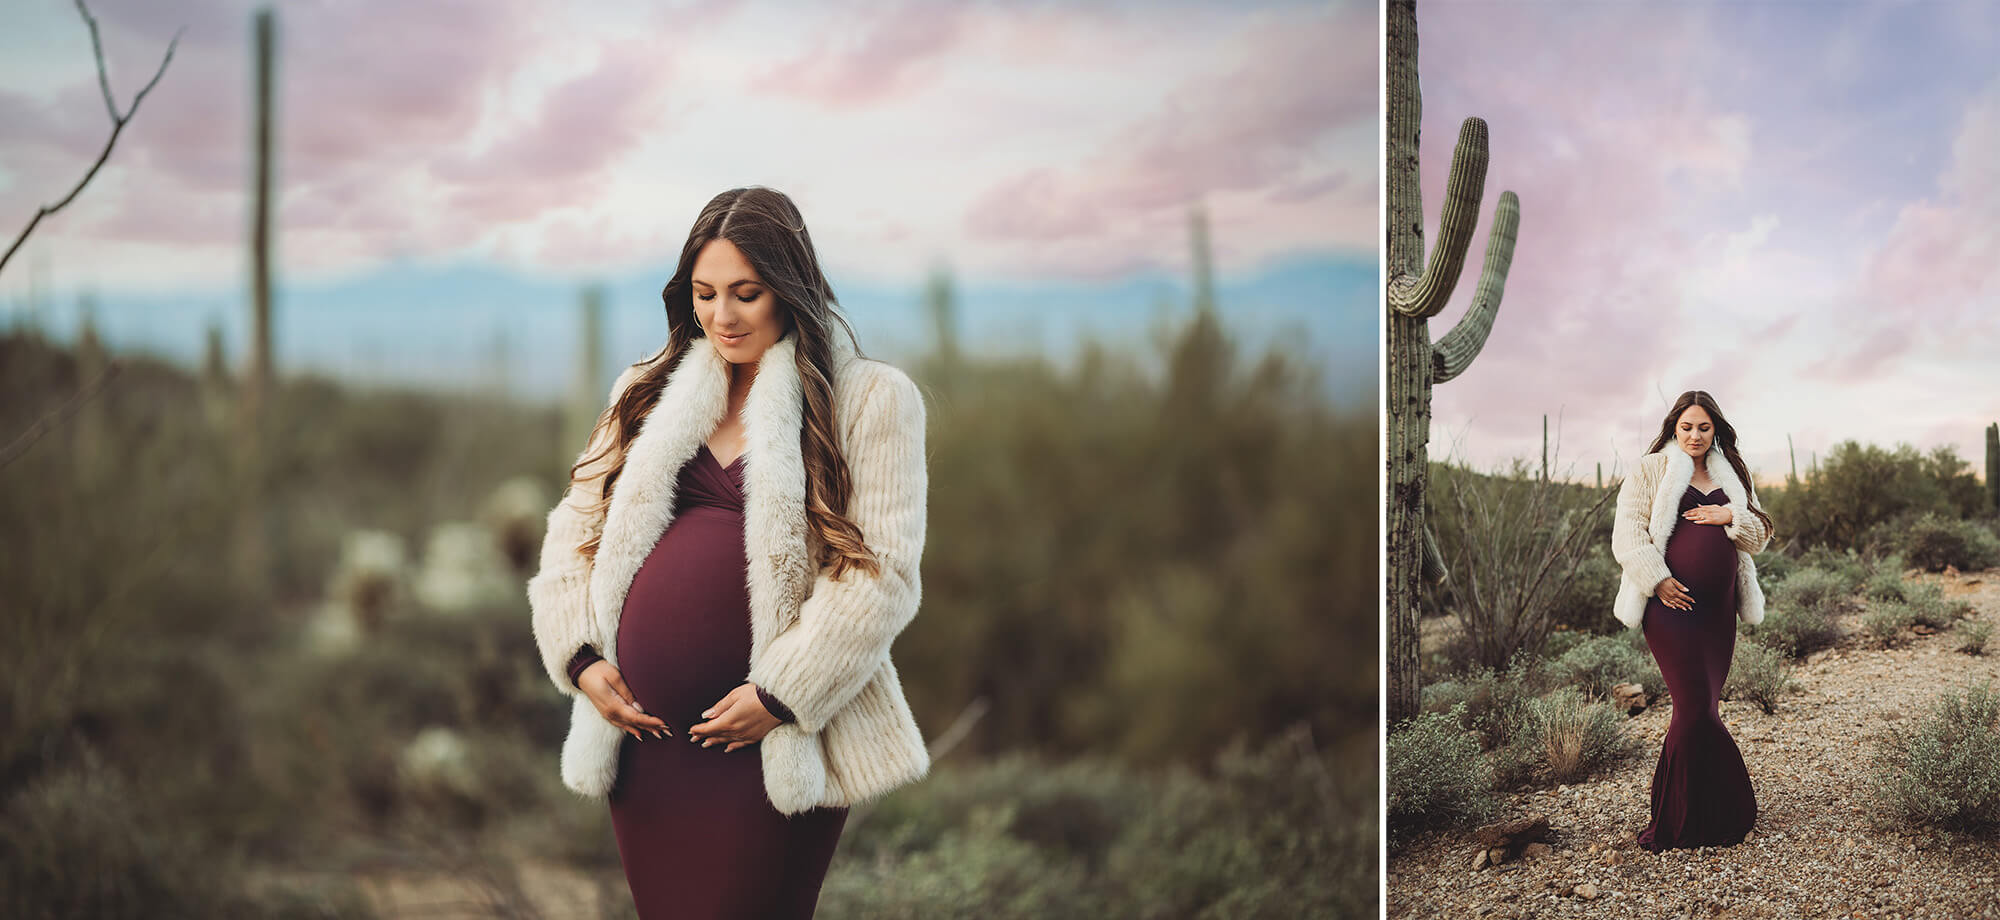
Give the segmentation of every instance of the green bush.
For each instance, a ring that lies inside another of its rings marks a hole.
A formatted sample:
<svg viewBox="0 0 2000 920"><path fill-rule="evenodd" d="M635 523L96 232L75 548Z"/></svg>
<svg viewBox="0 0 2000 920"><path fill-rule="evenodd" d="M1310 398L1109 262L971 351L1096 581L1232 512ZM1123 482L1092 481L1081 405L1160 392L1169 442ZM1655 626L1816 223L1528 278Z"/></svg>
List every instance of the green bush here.
<svg viewBox="0 0 2000 920"><path fill-rule="evenodd" d="M1594 546L1576 567L1572 579L1557 593L1550 612L1550 622L1556 626L1574 631L1600 631L1624 627L1610 615L1619 587L1622 570L1610 553L1608 541ZM1543 654L1552 656L1559 653L1545 650ZM1551 639L1560 633L1551 633Z"/></svg>
<svg viewBox="0 0 2000 920"><path fill-rule="evenodd" d="M1790 657L1798 657L1832 644L1840 637L1834 618L1845 605L1847 597L1861 577L1857 568L1853 582L1840 573L1817 567L1798 568L1777 586L1768 596L1764 621L1756 627L1743 627L1744 633Z"/></svg>
<svg viewBox="0 0 2000 920"><path fill-rule="evenodd" d="M1971 606L1963 601L1949 599L1944 594L1942 586L1936 583L1922 583L1909 586L1906 590L1906 602L1911 611L1912 622L1922 624L1937 629L1949 628L1962 617L1971 613Z"/></svg>
<svg viewBox="0 0 2000 920"><path fill-rule="evenodd" d="M1767 594L1799 567L1797 561L1783 551L1768 550L1753 557L1757 570L1759 582L1764 588Z"/></svg>
<svg viewBox="0 0 2000 920"><path fill-rule="evenodd" d="M1864 596L1870 601L1901 601L1906 599L1905 584L1900 572L1878 571L1869 577L1864 590Z"/></svg>
<svg viewBox="0 0 2000 920"><path fill-rule="evenodd" d="M1480 738L1460 727L1467 715L1457 705L1447 712L1425 712L1391 732L1388 739L1388 819L1392 834L1401 835L1432 828L1462 826L1486 819L1491 813L1492 772L1481 754Z"/></svg>
<svg viewBox="0 0 2000 920"><path fill-rule="evenodd" d="M1310 735L1293 728L1253 751L1241 741L1224 748L1205 769L1134 770L1097 757L1055 762L1019 751L978 763L942 765L925 781L897 791L877 802L860 822L852 820L822 891L820 913L828 916L910 918L962 916L1088 918L1115 914L1158 917L1365 916L1376 910L1376 795L1372 779L1313 750Z"/></svg>
<svg viewBox="0 0 2000 920"><path fill-rule="evenodd" d="M1962 571L1978 571L2000 564L2000 537L1996 537L1992 529L1976 521L1950 518L1927 512L1910 522L1900 533L1899 547L1913 566L1934 572L1953 566Z"/></svg>
<svg viewBox="0 0 2000 920"><path fill-rule="evenodd" d="M1423 707L1427 712L1453 712L1463 728L1472 732L1480 739L1483 749L1492 750L1506 747L1519 731L1529 701L1547 690L1553 683L1549 668L1523 654L1516 656L1507 669L1473 668L1454 679L1426 687L1423 692Z"/></svg>
<svg viewBox="0 0 2000 920"><path fill-rule="evenodd" d="M1573 687L1563 687L1530 701L1524 727L1526 732L1520 743L1535 756L1539 766L1549 780L1555 783L1570 783L1614 762L1634 748L1633 740L1624 732L1625 716L1602 701L1593 699Z"/></svg>
<svg viewBox="0 0 2000 920"><path fill-rule="evenodd" d="M1878 749L1872 781L1876 795L1889 813L1914 824L1985 833L2000 831L2000 696L1984 683L1934 700L1928 713L1909 730L1891 727L1889 737Z"/></svg>
<svg viewBox="0 0 2000 920"><path fill-rule="evenodd" d="M1777 586L1769 600L1781 605L1816 608L1835 613L1866 577L1859 567L1830 568L1818 565L1802 565Z"/></svg>
<svg viewBox="0 0 2000 920"><path fill-rule="evenodd" d="M1904 644L1910 638L1908 630L1916 623L1916 613L1908 603L1891 601L1874 605L1863 617L1863 626L1865 631L1884 645L1892 647Z"/></svg>
<svg viewBox="0 0 2000 920"><path fill-rule="evenodd" d="M1772 515L1781 523L1788 540L1802 546L1860 547L1885 522L1929 512L1963 518L1975 513L1985 493L1974 474L1950 447L1939 447L1926 453L1906 444L1888 448L1849 441L1836 445L1804 480L1766 496Z"/></svg>
<svg viewBox="0 0 2000 920"><path fill-rule="evenodd" d="M1665 693L1665 685L1656 663L1648 652L1634 648L1629 640L1622 636L1593 636L1576 645L1550 663L1549 668L1560 682L1577 687L1591 696L1606 696L1614 685L1626 682L1637 683L1644 687L1650 697Z"/></svg>
<svg viewBox="0 0 2000 920"><path fill-rule="evenodd" d="M1811 547L1801 554L1797 561L1796 570L1814 569L1835 577L1840 596L1850 594L1857 590L1871 573L1871 568L1861 555L1851 548L1837 549L1823 545Z"/></svg>
<svg viewBox="0 0 2000 920"><path fill-rule="evenodd" d="M1752 642L1738 642L1735 647L1732 664L1723 691L1724 698L1756 702L1766 714L1774 714L1777 703L1785 692L1797 688L1790 677L1791 666L1784 656L1770 647Z"/></svg>
<svg viewBox="0 0 2000 920"><path fill-rule="evenodd" d="M1973 655L1982 655L1993 631L1993 623L1977 620L1966 620L1960 624L1961 643L1957 650Z"/></svg>

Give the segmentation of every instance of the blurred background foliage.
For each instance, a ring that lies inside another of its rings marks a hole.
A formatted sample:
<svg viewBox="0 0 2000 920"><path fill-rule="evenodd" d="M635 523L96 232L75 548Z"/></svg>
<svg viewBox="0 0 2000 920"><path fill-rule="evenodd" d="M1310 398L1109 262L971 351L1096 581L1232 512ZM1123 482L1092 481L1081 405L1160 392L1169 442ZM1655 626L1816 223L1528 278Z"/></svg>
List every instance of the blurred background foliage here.
<svg viewBox="0 0 2000 920"><path fill-rule="evenodd" d="M108 386L76 404L108 356L19 328L0 338L0 429L11 442L0 483L0 598L0 916L365 916L384 907L392 879L447 909L506 916L630 916L607 813L559 786L556 758L569 711L537 665L522 587L574 447L564 443L565 412L478 397L362 387L314 376L280 375L269 397L265 498L257 500L235 445L236 381L217 352L199 369L124 353ZM1377 417L1331 407L1315 368L1288 352L1240 355L1212 303L1199 303L1144 346L1089 344L1075 366L966 353L942 330L930 352L903 363L930 399L930 519L923 610L894 648L905 687L927 735L970 724L928 779L855 812L822 895L822 917L1273 917L1368 915L1376 910Z"/></svg>

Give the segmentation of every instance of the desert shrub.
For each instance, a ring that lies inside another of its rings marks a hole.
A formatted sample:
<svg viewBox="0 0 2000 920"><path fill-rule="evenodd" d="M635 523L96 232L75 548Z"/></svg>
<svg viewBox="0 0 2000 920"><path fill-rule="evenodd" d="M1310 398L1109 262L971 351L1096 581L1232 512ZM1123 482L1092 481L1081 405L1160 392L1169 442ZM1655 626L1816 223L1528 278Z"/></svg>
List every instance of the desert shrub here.
<svg viewBox="0 0 2000 920"><path fill-rule="evenodd" d="M1957 650L1972 655L1982 655L1991 636L1994 627L1990 622L1975 620L1965 620L1960 625L1960 644Z"/></svg>
<svg viewBox="0 0 2000 920"><path fill-rule="evenodd" d="M1835 446L1804 480L1769 496L1770 510L1784 528L1790 540L1802 546L1860 546L1882 523L1927 512L1963 518L1976 512L1983 490L1968 466L1950 447L1939 447L1925 454L1906 444L1888 448L1848 441Z"/></svg>
<svg viewBox="0 0 2000 920"><path fill-rule="evenodd" d="M1870 572L1851 552L1845 557L1822 553L1816 550L1807 555L1820 555L1822 559L1815 561L1801 560L1801 565L1777 585L1771 599L1783 603L1830 608L1836 608L1864 582Z"/></svg>
<svg viewBox="0 0 2000 920"><path fill-rule="evenodd" d="M1795 559L1784 552L1768 550L1753 557L1760 583L1768 593L1799 567Z"/></svg>
<svg viewBox="0 0 2000 920"><path fill-rule="evenodd" d="M1854 593L1872 572L1866 560L1852 548L1838 549L1823 545L1809 548L1799 556L1795 570L1786 580L1804 570L1816 570L1834 577L1833 583L1839 585L1838 592L1843 595Z"/></svg>
<svg viewBox="0 0 2000 920"><path fill-rule="evenodd" d="M879 800L845 836L820 898L822 915L901 918L964 916L1011 918L1089 918L1125 911L1134 916L1364 916L1376 909L1376 792L1366 773L1338 767L1295 725L1254 750L1240 741L1224 748L1205 769L1136 770L1096 757L1057 761L1019 751L983 761L941 764L930 777Z"/></svg>
<svg viewBox="0 0 2000 920"><path fill-rule="evenodd" d="M1870 576L1864 587L1864 596L1870 601L1901 601L1906 599L1905 584L1899 572L1879 571Z"/></svg>
<svg viewBox="0 0 2000 920"><path fill-rule="evenodd" d="M1555 628L1576 631L1602 632L1623 627L1611 614L1623 572L1609 552L1608 541L1593 546L1577 565L1572 578L1556 594L1551 606L1550 619ZM1544 654L1551 657L1561 653L1545 649ZM1561 633L1551 633L1548 639L1553 640Z"/></svg>
<svg viewBox="0 0 2000 920"><path fill-rule="evenodd" d="M1957 519L1926 513L1909 522L1899 535L1898 547L1913 566L1934 572L1953 566L1963 571L1976 571L2000 564L2000 540L1990 528L1976 521Z"/></svg>
<svg viewBox="0 0 2000 920"><path fill-rule="evenodd" d="M1090 918L1128 913L1140 917L1233 917L1369 916L1379 909L1375 886L1380 873L1376 811L1379 801L1372 769L1337 780L1319 758L1300 756L1290 738L1281 734L1260 752L1231 747L1217 756L1209 779L1184 771L1172 771L1112 848L1106 865L1114 881L1110 903ZM991 916L983 908L970 915Z"/></svg>
<svg viewBox="0 0 2000 920"><path fill-rule="evenodd" d="M1890 601L1874 605L1863 617L1863 629L1871 636L1886 646L1899 646L1909 639L1908 631L1916 622L1916 615L1911 605L1903 602Z"/></svg>
<svg viewBox="0 0 2000 920"><path fill-rule="evenodd" d="M1937 629L1948 628L1960 618L1971 613L1971 606L1964 601L1950 599L1945 596L1941 585L1934 583L1921 583L1906 587L1906 602L1911 610L1912 621Z"/></svg>
<svg viewBox="0 0 2000 920"><path fill-rule="evenodd" d="M1562 629L1551 632L1543 648L1542 657L1547 660L1556 660L1577 646L1594 637L1594 633L1581 630Z"/></svg>
<svg viewBox="0 0 2000 920"><path fill-rule="evenodd" d="M1606 696L1614 685L1626 682L1639 683L1651 697L1665 692L1665 685L1656 663L1648 652L1634 648L1630 640L1622 636L1593 636L1579 643L1551 662L1550 668L1557 680L1576 687L1593 696Z"/></svg>
<svg viewBox="0 0 2000 920"><path fill-rule="evenodd" d="M1563 687L1530 701L1524 726L1526 735L1520 740L1526 749L1538 755L1539 764L1549 780L1559 784L1573 782L1618 759L1632 749L1632 741L1624 732L1625 717L1604 702L1590 698L1574 687Z"/></svg>
<svg viewBox="0 0 2000 920"><path fill-rule="evenodd" d="M1461 727L1476 734L1485 750L1504 748L1518 734L1528 702L1552 686L1553 680L1548 667L1525 655L1517 655L1506 669L1474 668L1451 680L1425 688L1422 707L1429 712L1451 712L1459 719Z"/></svg>
<svg viewBox="0 0 2000 920"><path fill-rule="evenodd" d="M1817 567L1799 568L1777 585L1768 598L1764 621L1756 627L1744 627L1744 632L1759 642L1772 646L1789 657L1798 657L1836 642L1840 634L1833 618L1843 607L1852 585L1844 575Z"/></svg>
<svg viewBox="0 0 2000 920"><path fill-rule="evenodd" d="M1492 772L1482 756L1480 738L1460 727L1467 716L1458 706L1447 712L1425 712L1391 732L1388 739L1388 819L1392 834L1400 835L1429 828L1459 826L1485 819L1491 812Z"/></svg>
<svg viewBox="0 0 2000 920"><path fill-rule="evenodd" d="M1797 687L1790 677L1791 666L1784 656L1770 647L1752 642L1738 642L1735 647L1731 668L1722 693L1726 699L1753 701L1767 714L1774 714L1777 703L1784 693Z"/></svg>
<svg viewBox="0 0 2000 920"><path fill-rule="evenodd" d="M1936 698L1923 718L1908 730L1891 727L1889 737L1878 749L1872 784L1879 800L1891 814L1914 824L1986 833L2000 830L2000 696L1984 683Z"/></svg>

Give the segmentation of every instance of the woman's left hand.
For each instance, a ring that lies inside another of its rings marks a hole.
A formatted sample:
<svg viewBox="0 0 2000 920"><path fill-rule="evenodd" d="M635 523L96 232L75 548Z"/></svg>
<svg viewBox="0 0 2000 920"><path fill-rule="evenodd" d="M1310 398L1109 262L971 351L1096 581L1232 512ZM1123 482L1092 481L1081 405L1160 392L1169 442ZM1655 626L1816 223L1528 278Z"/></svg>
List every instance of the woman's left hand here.
<svg viewBox="0 0 2000 920"><path fill-rule="evenodd" d="M686 732L689 740L705 748L718 743L726 743L725 753L757 742L782 722L764 707L758 696L756 684L746 682L735 688L713 707L701 714L706 721L690 726Z"/></svg>
<svg viewBox="0 0 2000 920"><path fill-rule="evenodd" d="M1733 521L1733 514L1726 506L1718 505L1700 505L1683 513L1684 518L1696 523L1707 524L1725 525Z"/></svg>

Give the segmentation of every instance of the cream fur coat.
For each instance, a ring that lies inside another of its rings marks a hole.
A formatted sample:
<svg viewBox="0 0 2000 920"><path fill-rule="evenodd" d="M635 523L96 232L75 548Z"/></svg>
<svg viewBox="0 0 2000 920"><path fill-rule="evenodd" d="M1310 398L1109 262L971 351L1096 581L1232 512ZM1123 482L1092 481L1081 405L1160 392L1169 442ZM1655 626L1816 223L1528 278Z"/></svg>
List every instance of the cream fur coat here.
<svg viewBox="0 0 2000 920"><path fill-rule="evenodd" d="M781 813L851 805L915 781L928 773L929 755L890 658L890 644L916 614L920 599L919 565L926 527L925 411L920 392L908 375L886 363L857 357L844 332L832 335L836 437L850 470L853 491L847 512L882 565L879 577L851 569L839 582L815 566L805 510L805 478L800 438L803 398L795 357L796 332L788 333L765 352L741 413L746 432L744 536L752 645L744 680L768 689L796 715L735 756L760 755L768 801ZM601 474L573 487L550 513L538 573L527 582L534 636L550 680L575 701L559 764L564 785L582 796L604 799L615 784L619 746L628 736L601 716L590 700L567 681L566 662L587 643L617 667L619 619L633 578L673 518L678 471L715 430L726 412L730 365L707 340L696 338L627 449L625 464L606 513L595 521L582 510L602 493ZM644 368L635 365L622 372L610 394L613 401ZM594 563L575 549L597 532L602 536Z"/></svg>
<svg viewBox="0 0 2000 920"><path fill-rule="evenodd" d="M1661 581L1672 575L1663 557L1673 530L1681 520L1679 506L1694 472L1694 459L1675 443L1640 458L1636 470L1621 483L1612 535L1613 555L1624 571L1614 607L1614 616L1631 629L1641 628L1647 602ZM1712 451L1706 470L1714 483L1724 491L1732 518L1723 530L1738 549L1736 616L1752 626L1763 620L1765 603L1751 554L1762 550L1770 539L1766 527L1748 508L1755 493L1739 480L1732 467L1719 451Z"/></svg>

